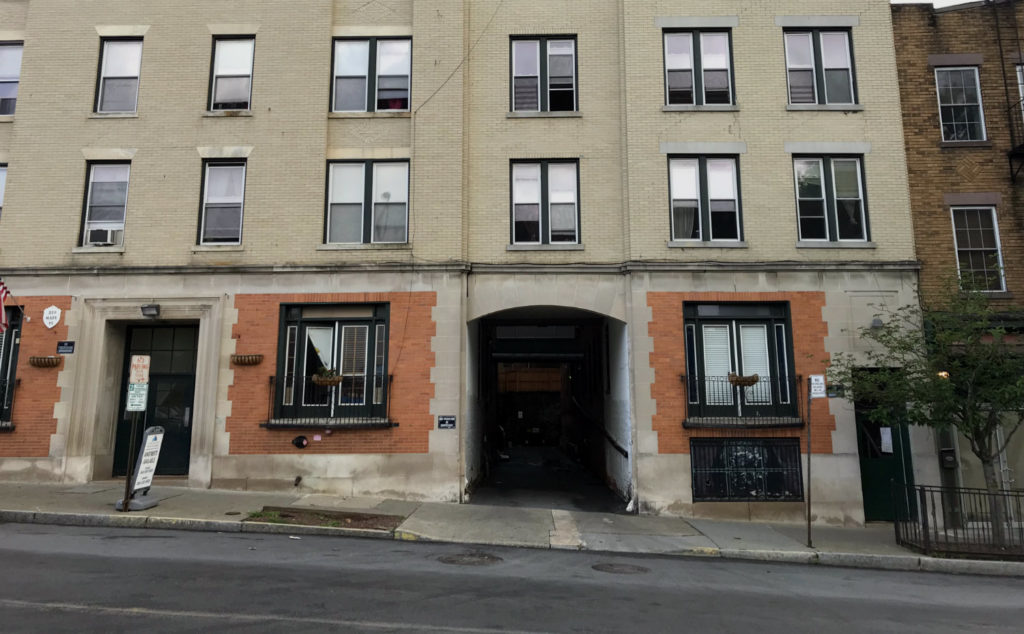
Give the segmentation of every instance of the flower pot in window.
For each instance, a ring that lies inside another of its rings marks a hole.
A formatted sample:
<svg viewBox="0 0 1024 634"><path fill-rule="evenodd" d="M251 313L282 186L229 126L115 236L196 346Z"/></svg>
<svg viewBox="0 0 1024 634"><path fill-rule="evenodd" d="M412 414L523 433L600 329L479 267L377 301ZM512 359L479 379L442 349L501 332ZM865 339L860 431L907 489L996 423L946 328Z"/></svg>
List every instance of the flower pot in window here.
<svg viewBox="0 0 1024 634"><path fill-rule="evenodd" d="M342 382L343 377L339 375L315 375L317 374L311 376L311 381L315 384L321 386L336 386Z"/></svg>
<svg viewBox="0 0 1024 634"><path fill-rule="evenodd" d="M231 360L234 365L247 366L257 365L262 362L264 355L260 354L231 354Z"/></svg>
<svg viewBox="0 0 1024 634"><path fill-rule="evenodd" d="M728 378L731 385L738 387L750 387L758 383L760 379L758 374L747 376L743 376L733 373L729 373Z"/></svg>
<svg viewBox="0 0 1024 634"><path fill-rule="evenodd" d="M53 368L59 366L62 356L51 355L49 356L29 356L29 364L34 367L45 368Z"/></svg>

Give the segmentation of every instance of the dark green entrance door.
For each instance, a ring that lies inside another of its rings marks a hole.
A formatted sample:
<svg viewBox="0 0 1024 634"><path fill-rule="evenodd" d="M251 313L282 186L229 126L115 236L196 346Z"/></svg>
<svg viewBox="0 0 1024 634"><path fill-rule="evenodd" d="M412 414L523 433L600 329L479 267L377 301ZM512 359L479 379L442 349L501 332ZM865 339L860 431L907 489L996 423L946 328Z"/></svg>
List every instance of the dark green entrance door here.
<svg viewBox="0 0 1024 634"><path fill-rule="evenodd" d="M151 365L147 409L142 419L136 441L136 452L143 439L142 432L145 427L160 426L164 428L164 438L156 471L156 475L186 475L189 467L191 432L193 420L196 356L198 328L194 326L140 326L129 328L124 377L121 391L122 399L115 449L114 476L123 476L126 471L131 430L131 416L125 410L124 394L127 390L127 365L132 355L151 355Z"/></svg>
<svg viewBox="0 0 1024 634"><path fill-rule="evenodd" d="M894 521L893 483L902 484L913 484L913 475L908 430L905 424L890 427L882 426L869 420L868 414L874 405L855 399L855 415L865 517L866 521Z"/></svg>

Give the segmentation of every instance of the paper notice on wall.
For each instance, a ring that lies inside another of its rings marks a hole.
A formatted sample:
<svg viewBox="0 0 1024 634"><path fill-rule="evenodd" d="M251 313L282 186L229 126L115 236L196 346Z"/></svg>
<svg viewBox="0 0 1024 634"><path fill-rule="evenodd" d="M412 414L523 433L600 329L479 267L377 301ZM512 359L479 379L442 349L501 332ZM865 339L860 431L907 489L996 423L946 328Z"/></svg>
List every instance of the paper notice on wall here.
<svg viewBox="0 0 1024 634"><path fill-rule="evenodd" d="M892 427L881 427L880 430L881 448L881 452L885 454L893 454Z"/></svg>

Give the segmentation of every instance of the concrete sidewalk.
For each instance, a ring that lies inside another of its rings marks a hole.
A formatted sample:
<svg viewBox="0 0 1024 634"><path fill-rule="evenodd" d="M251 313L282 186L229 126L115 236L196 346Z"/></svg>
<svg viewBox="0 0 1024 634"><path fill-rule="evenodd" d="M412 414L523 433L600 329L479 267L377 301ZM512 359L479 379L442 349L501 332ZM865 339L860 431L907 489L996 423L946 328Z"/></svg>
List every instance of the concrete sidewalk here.
<svg viewBox="0 0 1024 634"><path fill-rule="evenodd" d="M231 532L251 532L302 535L333 535L445 542L484 546L493 545L641 554L670 555L886 569L1024 577L1024 563L944 559L922 556L896 546L892 527L887 524L858 528L814 527L814 549L805 547L806 529L804 525L719 521L496 506L425 503L369 498L344 498L322 494L242 492L155 485L149 495L161 502L147 511L119 513L112 506L124 490L121 480L77 485L0 483L0 522L38 523L87 526L112 526ZM401 524L393 531L353 529L250 522L242 520L266 506L363 512L401 517Z"/></svg>

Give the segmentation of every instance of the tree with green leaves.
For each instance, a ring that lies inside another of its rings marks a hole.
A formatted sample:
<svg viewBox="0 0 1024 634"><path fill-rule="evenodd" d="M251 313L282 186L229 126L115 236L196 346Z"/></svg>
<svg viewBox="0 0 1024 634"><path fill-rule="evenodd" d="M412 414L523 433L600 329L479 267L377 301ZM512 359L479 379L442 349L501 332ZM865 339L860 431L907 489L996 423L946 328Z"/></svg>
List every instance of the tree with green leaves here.
<svg viewBox="0 0 1024 634"><path fill-rule="evenodd" d="M829 371L830 380L846 386L858 400L874 404L867 416L880 425L894 426L905 423L943 429L954 429L967 439L972 452L981 463L988 492L999 493L1001 485L996 466L1001 453L1024 423L1024 338L1019 334L1024 324L1014 324L1011 314L995 310L987 293L954 283L929 306L881 307L872 325L858 329L860 338L869 345L861 354L840 353L834 356ZM995 540L1001 543L1005 514L1001 504L992 504L990 509ZM996 432L999 426L1004 427L1001 442Z"/></svg>

